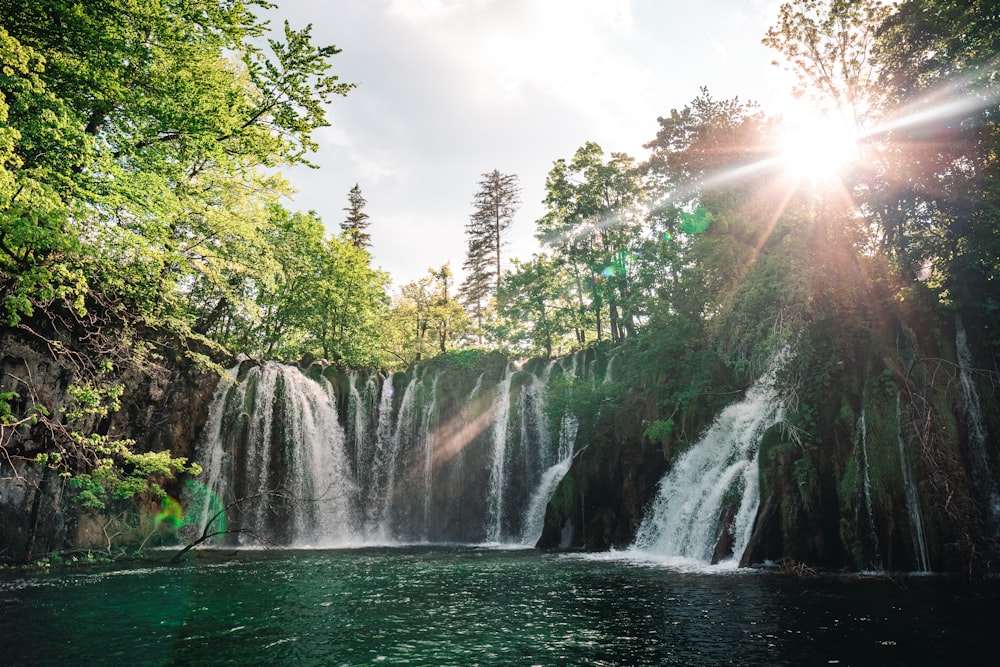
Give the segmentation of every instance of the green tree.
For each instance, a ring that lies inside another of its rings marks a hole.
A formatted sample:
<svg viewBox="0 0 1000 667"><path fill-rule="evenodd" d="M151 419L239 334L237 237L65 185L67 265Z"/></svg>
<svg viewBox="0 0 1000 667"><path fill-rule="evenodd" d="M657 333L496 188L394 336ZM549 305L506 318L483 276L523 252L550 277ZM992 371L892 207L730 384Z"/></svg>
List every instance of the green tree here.
<svg viewBox="0 0 1000 667"><path fill-rule="evenodd" d="M620 341L635 332L636 325L632 284L635 270L634 254L641 244L644 188L633 158L623 153L613 153L606 162L603 151L597 143L589 142L576 151L572 161L557 160L546 179L546 213L537 223L536 236L570 272L574 279L580 315L589 310L592 314L593 329L599 342L603 337L603 312L607 308L611 341ZM586 343L585 329L577 331L578 342Z"/></svg>
<svg viewBox="0 0 1000 667"><path fill-rule="evenodd" d="M520 189L517 176L512 174L503 174L496 170L482 175L473 203L474 209L466 226L467 246L466 258L462 264L467 276L460 287L462 301L482 331L489 303L499 289L501 277L501 259L505 233L512 223L520 202Z"/></svg>
<svg viewBox="0 0 1000 667"><path fill-rule="evenodd" d="M463 308L451 293L452 272L446 263L439 269L429 269L427 275L403 286L393 303L391 317L393 321L391 327L393 352L397 359L407 364L426 359L455 348L469 332L471 323Z"/></svg>
<svg viewBox="0 0 1000 667"><path fill-rule="evenodd" d="M879 0L795 0L781 4L777 24L768 30L763 43L781 52L788 66L798 77L799 83L794 92L808 97L821 109L828 109L835 113L846 114L855 127L864 128L884 105L885 89L878 85L879 69L873 56L878 30L893 8Z"/></svg>
<svg viewBox="0 0 1000 667"><path fill-rule="evenodd" d="M1000 202L1000 113L996 105L1000 83L997 74L997 55L1000 51L1000 17L982 3L971 0L911 0L901 3L880 27L875 53L880 70L879 84L890 99L883 125L888 130L877 138L886 157L878 166L865 200L881 222L883 247L896 258L902 269L922 276L943 302L959 306L975 330L991 332L989 343L1000 348L1000 302L995 289L1000 277L1000 231L997 213Z"/></svg>
<svg viewBox="0 0 1000 667"><path fill-rule="evenodd" d="M298 32L285 25L284 40L269 39L267 48L258 46L265 27L242 2L206 6L199 13L159 0L120 1L104 3L0 2L6 48L15 55L16 67L5 68L3 85L11 128L20 135L14 147L9 192L1 209L10 260L3 297L10 319L28 315L56 294L71 297L77 313L83 313L87 297L121 288L142 316L183 330L199 328L198 315L182 308L183 286L199 280L213 285L219 299L226 297L232 272L246 271L255 263L238 261L254 239L263 210L256 202L285 192L284 182L263 170L270 166L304 161L306 152L314 147L310 132L326 123L322 103L352 87L326 72L336 48L312 46L308 28ZM74 247L80 238L89 240L85 247ZM24 231L26 224L44 233Z"/></svg>
<svg viewBox="0 0 1000 667"><path fill-rule="evenodd" d="M532 355L543 354L547 357L568 352L573 347L576 310L571 296L572 278L563 266L547 254L534 255L528 262L513 260L513 269L505 273L497 299L500 317L497 326L497 338L509 346L512 352Z"/></svg>
<svg viewBox="0 0 1000 667"><path fill-rule="evenodd" d="M6 322L50 344L54 361L64 367L75 396L87 396L87 410L114 409L113 396L125 372L157 358L149 352L174 339L195 359L204 359L205 333L216 332L226 314L254 307L255 287L266 281L275 261L267 246L271 203L289 190L274 167L306 162L314 130L326 124L325 104L352 89L328 70L337 48L312 45L309 28L294 31L286 24L280 38L266 39L266 23L253 14L250 1L180 3L163 0L109 0L105 2L0 1L0 249L0 300ZM53 454L44 463L84 475L103 469L101 480L123 479L117 472L142 469L126 443L111 443L88 431L98 420L80 419L72 425L38 421L53 437ZM52 405L47 412L68 415L63 406Z"/></svg>
<svg viewBox="0 0 1000 667"><path fill-rule="evenodd" d="M388 295L389 275L370 266L368 253L350 242L337 237L326 239L320 278L307 319L307 330L312 341L318 346L314 353L328 359L338 359L352 367L378 367L388 362L385 356L387 343L383 326L390 300Z"/></svg>
<svg viewBox="0 0 1000 667"><path fill-rule="evenodd" d="M363 209L367 203L362 195L359 184L355 184L350 191L348 197L349 206L344 209L347 213L346 219L340 225L345 239L359 249L367 250L371 248L371 237L367 230L371 223L369 216Z"/></svg>
<svg viewBox="0 0 1000 667"><path fill-rule="evenodd" d="M651 152L642 168L651 186L662 194L650 203L649 221L654 233L643 249L640 270L644 290L656 298L655 308L665 309L696 320L712 316L738 286L768 234L768 223L779 212L773 197L762 196L766 184L771 182L775 174L748 169L768 157L769 124L754 104L733 100L716 100L705 89L686 106L658 119L660 127L654 140L645 145Z"/></svg>
<svg viewBox="0 0 1000 667"><path fill-rule="evenodd" d="M495 292L494 277L488 268L489 264L483 261L481 249L473 239L469 239L469 246L466 258L463 263L465 278L459 288L461 302L476 324L477 337L481 345L483 341L484 327L489 316L491 303Z"/></svg>
<svg viewBox="0 0 1000 667"><path fill-rule="evenodd" d="M892 9L880 2L813 1L784 4L779 22L764 41L782 52L799 75L802 89L826 106L861 107L868 129L864 143L869 147L849 184L862 212L853 230L863 251L884 253L903 274L935 291L942 303L960 306L985 327L995 331L1000 305L993 293L1000 274L1000 245L997 241L997 163L998 133L996 55L1000 46L1000 18L973 0L907 0Z"/></svg>
<svg viewBox="0 0 1000 667"><path fill-rule="evenodd" d="M379 323L388 304L386 273L370 268L368 253L340 237L327 235L325 227L315 213L292 213L276 205L271 208L270 226L264 233L270 253L267 258L270 270L242 287L242 291L253 296L253 300L239 309L229 308L210 333L229 347L269 359L294 359L309 354L358 366L376 366L381 359L383 343Z"/></svg>
<svg viewBox="0 0 1000 667"><path fill-rule="evenodd" d="M242 348L248 351L256 349L259 355L265 358L297 356L304 353L309 319L313 312L317 289L322 282L327 256L325 244L325 228L315 214L290 213L275 207L272 219L272 229L269 234L273 260L273 275L256 286L256 303L260 311L260 319L256 326L249 327Z"/></svg>

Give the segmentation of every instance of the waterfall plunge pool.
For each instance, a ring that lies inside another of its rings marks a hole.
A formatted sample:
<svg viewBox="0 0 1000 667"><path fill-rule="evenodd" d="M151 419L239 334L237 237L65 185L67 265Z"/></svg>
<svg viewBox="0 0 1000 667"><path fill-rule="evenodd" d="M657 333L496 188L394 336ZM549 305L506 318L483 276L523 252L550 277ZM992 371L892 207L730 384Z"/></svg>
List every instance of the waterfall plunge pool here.
<svg viewBox="0 0 1000 667"><path fill-rule="evenodd" d="M471 547L413 546L314 551L206 550L180 565L150 564L25 575L0 571L0 653L4 665L113 664L144 665L349 665L376 664L453 665L806 665L901 665L964 664L992 653L992 632L998 620L1000 582L991 580L971 591L944 577L796 577L772 572L703 568L699 571L615 558L541 553L532 549L505 550Z"/></svg>

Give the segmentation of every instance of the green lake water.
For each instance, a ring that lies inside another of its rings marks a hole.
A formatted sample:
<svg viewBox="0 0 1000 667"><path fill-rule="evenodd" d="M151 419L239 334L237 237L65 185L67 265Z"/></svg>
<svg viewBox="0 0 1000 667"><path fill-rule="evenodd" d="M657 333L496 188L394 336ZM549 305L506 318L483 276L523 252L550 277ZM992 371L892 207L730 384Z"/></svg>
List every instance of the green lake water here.
<svg viewBox="0 0 1000 667"><path fill-rule="evenodd" d="M972 588L941 577L795 577L773 572L688 570L618 559L466 547L401 547L322 551L207 551L181 565L151 564L26 575L0 572L0 665L763 665L978 665L995 650L1000 585L995 581Z"/></svg>

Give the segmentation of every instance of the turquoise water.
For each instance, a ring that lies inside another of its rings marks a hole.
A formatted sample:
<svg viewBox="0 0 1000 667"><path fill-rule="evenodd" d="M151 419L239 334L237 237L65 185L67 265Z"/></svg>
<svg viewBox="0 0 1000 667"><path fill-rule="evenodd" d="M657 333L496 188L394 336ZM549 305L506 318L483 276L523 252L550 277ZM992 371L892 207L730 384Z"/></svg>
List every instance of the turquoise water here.
<svg viewBox="0 0 1000 667"><path fill-rule="evenodd" d="M572 665L898 665L973 664L992 652L991 634L1000 618L997 581L971 591L939 577L889 578L798 578L776 573L681 571L660 565L542 553L531 550L502 551L478 548L407 547L327 551L280 551L204 552L182 565L163 564L23 576L0 575L0 664L7 665Z"/></svg>

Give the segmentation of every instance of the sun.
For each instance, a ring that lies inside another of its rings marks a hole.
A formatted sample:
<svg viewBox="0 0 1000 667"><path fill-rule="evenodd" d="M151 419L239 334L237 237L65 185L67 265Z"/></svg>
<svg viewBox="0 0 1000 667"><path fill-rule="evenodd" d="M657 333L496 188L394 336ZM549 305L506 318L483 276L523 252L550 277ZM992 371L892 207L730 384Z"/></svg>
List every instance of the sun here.
<svg viewBox="0 0 1000 667"><path fill-rule="evenodd" d="M780 159L788 173L796 178L817 182L828 181L838 178L845 169L859 158L859 132L847 122L826 116L815 115L789 122L781 134L778 147Z"/></svg>

